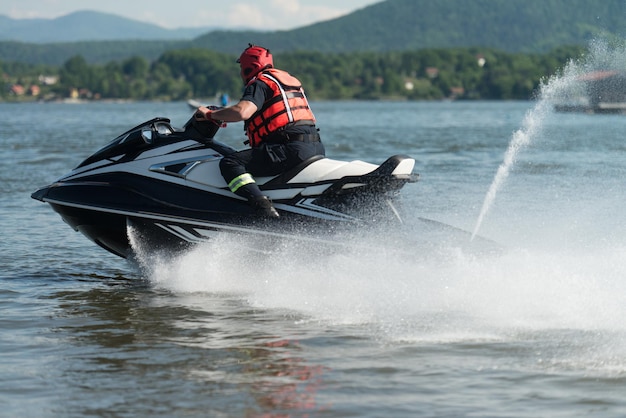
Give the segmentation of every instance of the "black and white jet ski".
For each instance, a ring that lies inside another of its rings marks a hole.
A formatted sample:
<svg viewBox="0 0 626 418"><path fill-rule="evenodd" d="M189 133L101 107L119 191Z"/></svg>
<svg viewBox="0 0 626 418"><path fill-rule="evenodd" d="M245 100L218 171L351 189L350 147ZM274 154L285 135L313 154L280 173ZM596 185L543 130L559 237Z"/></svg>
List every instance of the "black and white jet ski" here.
<svg viewBox="0 0 626 418"><path fill-rule="evenodd" d="M130 228L158 248L184 248L191 244L200 243L225 232L264 236L300 236L307 231L331 231L358 224L388 220L402 222L394 204L394 196L408 182L415 182L419 176L413 173L414 159L401 155L392 156L379 165L358 161L345 162L319 156L311 158L293 169L276 176L255 178L261 189L273 202L280 215L275 221L256 217L246 201L229 190L219 171L220 158L236 150L213 139L220 127L211 123L198 124L191 119L181 128L173 128L168 118L159 117L145 122L127 131L90 156L67 175L33 193L33 198L50 204L71 227L111 253L125 258L131 254L128 232Z"/></svg>

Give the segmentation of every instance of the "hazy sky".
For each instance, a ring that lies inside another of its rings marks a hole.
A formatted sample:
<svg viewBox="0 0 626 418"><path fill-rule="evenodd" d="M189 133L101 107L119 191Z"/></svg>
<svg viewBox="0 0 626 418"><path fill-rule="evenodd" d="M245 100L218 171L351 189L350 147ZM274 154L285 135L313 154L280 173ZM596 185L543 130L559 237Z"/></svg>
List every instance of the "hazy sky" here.
<svg viewBox="0 0 626 418"><path fill-rule="evenodd" d="M206 0L202 1L192 0L0 0L0 14L13 18L55 18L75 11L84 10L100 11L159 25L166 28L209 26L214 27L243 27L259 29L290 29L341 16L383 0Z"/></svg>

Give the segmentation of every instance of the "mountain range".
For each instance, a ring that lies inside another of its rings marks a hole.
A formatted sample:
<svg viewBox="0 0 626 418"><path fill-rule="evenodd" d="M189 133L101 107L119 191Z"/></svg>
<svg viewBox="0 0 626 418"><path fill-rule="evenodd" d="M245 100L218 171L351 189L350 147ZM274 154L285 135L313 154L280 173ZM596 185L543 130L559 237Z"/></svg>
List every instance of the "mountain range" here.
<svg viewBox="0 0 626 418"><path fill-rule="evenodd" d="M113 14L91 11L78 11L73 13L53 19L13 19L6 16L0 15L0 41L16 41L30 43L54 43L84 41L139 40L189 40L219 28L206 27L167 29L160 26L118 16Z"/></svg>
<svg viewBox="0 0 626 418"><path fill-rule="evenodd" d="M337 52L411 50L434 48L454 48L477 47L497 49L507 52L543 53L562 46L587 46L591 40L598 37L623 40L626 34L626 0L386 0L355 11L345 16L286 31L225 30L216 28L200 28L169 30L153 25L99 12L80 12L44 22L37 20L15 20L0 16L0 61L58 65L75 55L82 55L88 62L103 63L139 55L152 61L168 49L201 48L236 55L250 42L266 46L274 52L303 51Z"/></svg>

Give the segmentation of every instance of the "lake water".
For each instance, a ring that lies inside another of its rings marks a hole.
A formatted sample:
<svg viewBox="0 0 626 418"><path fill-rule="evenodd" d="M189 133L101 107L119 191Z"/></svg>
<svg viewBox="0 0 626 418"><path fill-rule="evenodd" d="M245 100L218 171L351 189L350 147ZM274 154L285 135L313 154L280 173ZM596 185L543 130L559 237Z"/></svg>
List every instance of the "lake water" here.
<svg viewBox="0 0 626 418"><path fill-rule="evenodd" d="M626 116L615 115L558 114L529 102L313 102L328 157L379 163L392 154L413 155L421 181L405 186L399 199L406 217L404 226L355 234L345 251L332 253L301 247L269 256L265 261L237 258L237 237L216 240L177 259L132 263L109 254L70 229L49 206L31 199L29 194L69 171L93 151L128 128L155 116L169 116L175 126L182 126L191 112L183 103L0 104L0 229L0 309L0 416L13 417L288 417L624 417L626 408ZM516 132L527 135L528 143L517 152L476 233L498 244L500 251L473 251L467 247L495 175ZM224 142L239 148L243 139L242 124L233 124L217 135ZM432 230L423 230L422 217L438 222ZM529 120L539 125L527 131Z"/></svg>

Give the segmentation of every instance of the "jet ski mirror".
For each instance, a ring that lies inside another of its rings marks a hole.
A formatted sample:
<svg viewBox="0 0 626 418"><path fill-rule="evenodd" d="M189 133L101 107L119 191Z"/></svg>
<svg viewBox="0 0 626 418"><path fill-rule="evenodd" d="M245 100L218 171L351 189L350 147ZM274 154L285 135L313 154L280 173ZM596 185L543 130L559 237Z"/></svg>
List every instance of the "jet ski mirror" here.
<svg viewBox="0 0 626 418"><path fill-rule="evenodd" d="M153 144L154 139L153 138L153 132L152 130L148 128L145 128L141 130L141 137L146 144Z"/></svg>

